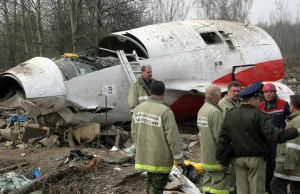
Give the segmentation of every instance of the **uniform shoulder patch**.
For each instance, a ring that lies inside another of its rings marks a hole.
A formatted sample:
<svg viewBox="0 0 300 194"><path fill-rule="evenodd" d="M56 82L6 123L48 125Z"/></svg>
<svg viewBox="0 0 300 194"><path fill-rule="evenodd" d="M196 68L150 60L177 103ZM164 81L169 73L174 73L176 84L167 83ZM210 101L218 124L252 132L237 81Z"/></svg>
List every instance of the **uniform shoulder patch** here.
<svg viewBox="0 0 300 194"><path fill-rule="evenodd" d="M208 121L207 117L198 117L197 120L197 126L202 127L208 127Z"/></svg>

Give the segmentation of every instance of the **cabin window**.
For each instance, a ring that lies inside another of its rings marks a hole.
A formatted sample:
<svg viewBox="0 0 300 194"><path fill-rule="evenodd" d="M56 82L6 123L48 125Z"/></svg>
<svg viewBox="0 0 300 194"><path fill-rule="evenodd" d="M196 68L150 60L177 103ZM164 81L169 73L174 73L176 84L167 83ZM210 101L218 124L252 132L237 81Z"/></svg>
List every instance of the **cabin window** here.
<svg viewBox="0 0 300 194"><path fill-rule="evenodd" d="M201 38L202 37L206 44L213 44L222 43L222 42L218 35L214 32L209 32L205 33L200 33Z"/></svg>

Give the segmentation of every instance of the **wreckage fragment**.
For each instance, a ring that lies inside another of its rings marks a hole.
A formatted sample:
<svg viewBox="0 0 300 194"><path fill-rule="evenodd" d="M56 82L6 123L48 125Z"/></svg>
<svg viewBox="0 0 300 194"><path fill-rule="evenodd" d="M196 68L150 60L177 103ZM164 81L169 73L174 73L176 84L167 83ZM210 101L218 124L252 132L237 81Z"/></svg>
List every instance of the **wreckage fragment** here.
<svg viewBox="0 0 300 194"><path fill-rule="evenodd" d="M185 177L179 169L175 166L174 165L169 175L169 180L174 181L179 183L179 189L189 194L201 194L200 190L186 177Z"/></svg>
<svg viewBox="0 0 300 194"><path fill-rule="evenodd" d="M74 137L77 142L77 143L82 144L88 143L94 140L100 133L100 124L96 123L86 123L78 125L77 125L73 131L72 132L73 137Z"/></svg>

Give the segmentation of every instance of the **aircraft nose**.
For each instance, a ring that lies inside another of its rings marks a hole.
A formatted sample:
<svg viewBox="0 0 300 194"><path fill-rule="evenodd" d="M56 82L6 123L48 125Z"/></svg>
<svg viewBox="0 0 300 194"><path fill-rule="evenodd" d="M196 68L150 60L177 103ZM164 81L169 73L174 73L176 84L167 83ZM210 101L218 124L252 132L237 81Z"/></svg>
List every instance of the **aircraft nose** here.
<svg viewBox="0 0 300 194"><path fill-rule="evenodd" d="M5 104L3 105L10 107L14 107L9 103L16 104L16 100L11 100L16 98L19 104L21 100L25 100L33 104L38 107L48 108L52 109L59 109L65 101L66 91L62 74L56 63L50 59L42 57L35 57L3 73L0 77L0 104Z"/></svg>

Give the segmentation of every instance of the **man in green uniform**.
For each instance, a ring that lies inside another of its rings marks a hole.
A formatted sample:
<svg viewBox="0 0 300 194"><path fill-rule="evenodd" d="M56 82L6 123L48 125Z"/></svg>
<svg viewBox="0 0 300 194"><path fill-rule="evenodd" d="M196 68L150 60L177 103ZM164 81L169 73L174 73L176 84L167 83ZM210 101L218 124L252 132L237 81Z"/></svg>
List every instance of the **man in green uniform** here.
<svg viewBox="0 0 300 194"><path fill-rule="evenodd" d="M200 140L201 146L201 156L202 166L205 171L203 186L202 191L205 193L216 193L225 194L229 193L229 177L224 173L225 171L216 159L214 154L216 150L216 144L223 120L223 115L218 103L221 97L221 90L219 86L211 85L206 88L205 93L205 103L201 108L198 113L197 124L199 131Z"/></svg>
<svg viewBox="0 0 300 194"><path fill-rule="evenodd" d="M148 99L151 94L150 93L150 86L154 81L154 79L152 79L152 69L150 65L145 65L141 67L142 74L138 79L138 80L131 85L130 90L128 94L128 103L131 109L131 111L139 104L143 102Z"/></svg>
<svg viewBox="0 0 300 194"><path fill-rule="evenodd" d="M183 153L179 137L179 133L173 112L162 102L163 96L164 98L165 87L164 83L160 81L156 81L151 84L151 97L143 103L134 108L131 129L132 139L136 148L135 168L140 170L147 171L147 178L146 189L148 194L162 194L165 186L168 181L169 172L171 171L175 159L177 164L182 165L183 163Z"/></svg>
<svg viewBox="0 0 300 194"><path fill-rule="evenodd" d="M241 84L237 81L232 81L228 84L227 89L227 95L226 95L220 100L218 104L222 110L223 114L224 118L226 114L226 113L230 110L238 107L240 103L240 100L238 95L241 90ZM230 179L230 191L234 191L235 190L236 182L234 166L230 166L230 174L231 172Z"/></svg>
<svg viewBox="0 0 300 194"><path fill-rule="evenodd" d="M240 102L238 94L241 90L241 84L237 81L233 81L229 83L227 89L227 95L226 95L220 100L218 104L222 110L223 112L224 118L229 109L237 108Z"/></svg>
<svg viewBox="0 0 300 194"><path fill-rule="evenodd" d="M230 110L226 115L224 120L217 145L216 159L220 160L225 152L226 148L232 143L231 153L234 158L234 162L236 174L237 193L240 194L265 194L265 172L266 170L265 157L268 152L268 141L282 143L295 138L299 136L300 132L300 128L289 128L285 130L273 126L270 117L265 113L258 109L257 107L260 102L262 82L256 82L238 94L243 98L243 102L238 108Z"/></svg>
<svg viewBox="0 0 300 194"><path fill-rule="evenodd" d="M300 137L297 138L282 144L278 144L277 148L276 165L274 176L271 182L271 190L273 194L287 194L287 185L290 184L291 194L300 194ZM291 95L290 98L290 111L293 113L287 117L288 124L287 127L291 127L300 128L300 95Z"/></svg>

